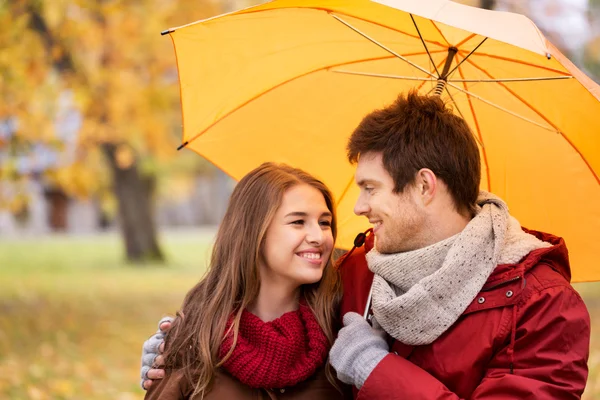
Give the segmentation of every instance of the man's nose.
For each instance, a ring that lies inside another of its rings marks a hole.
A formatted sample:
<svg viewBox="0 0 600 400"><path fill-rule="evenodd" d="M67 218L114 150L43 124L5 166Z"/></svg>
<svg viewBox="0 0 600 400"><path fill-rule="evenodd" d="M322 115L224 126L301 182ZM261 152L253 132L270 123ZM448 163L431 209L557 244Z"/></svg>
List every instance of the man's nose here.
<svg viewBox="0 0 600 400"><path fill-rule="evenodd" d="M361 216L367 214L370 210L370 208L367 202L362 199L361 195L356 202L354 208L354 213L359 216Z"/></svg>

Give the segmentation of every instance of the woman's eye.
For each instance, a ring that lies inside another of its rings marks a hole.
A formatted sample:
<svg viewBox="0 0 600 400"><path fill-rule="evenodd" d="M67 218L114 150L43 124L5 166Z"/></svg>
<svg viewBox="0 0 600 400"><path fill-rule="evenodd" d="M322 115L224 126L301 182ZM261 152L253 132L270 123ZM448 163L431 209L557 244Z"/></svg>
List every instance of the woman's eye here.
<svg viewBox="0 0 600 400"><path fill-rule="evenodd" d="M324 221L320 221L320 225L323 226L325 226L330 227L331 225L331 221L323 220Z"/></svg>
<svg viewBox="0 0 600 400"><path fill-rule="evenodd" d="M365 191L368 193L371 193L372 192L374 188L372 187L365 187Z"/></svg>
<svg viewBox="0 0 600 400"><path fill-rule="evenodd" d="M302 225L304 222L304 220L297 220L292 222L291 223L291 224L298 225Z"/></svg>

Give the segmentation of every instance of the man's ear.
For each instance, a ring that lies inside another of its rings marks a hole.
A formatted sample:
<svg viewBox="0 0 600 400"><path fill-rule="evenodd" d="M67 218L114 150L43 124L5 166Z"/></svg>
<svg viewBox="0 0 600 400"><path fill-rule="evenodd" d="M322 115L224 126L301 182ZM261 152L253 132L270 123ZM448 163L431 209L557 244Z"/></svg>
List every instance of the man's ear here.
<svg viewBox="0 0 600 400"><path fill-rule="evenodd" d="M431 203L435 197L438 188L438 184L436 175L431 170L427 168L423 168L417 172L415 182L418 194L421 198L423 204L427 205Z"/></svg>

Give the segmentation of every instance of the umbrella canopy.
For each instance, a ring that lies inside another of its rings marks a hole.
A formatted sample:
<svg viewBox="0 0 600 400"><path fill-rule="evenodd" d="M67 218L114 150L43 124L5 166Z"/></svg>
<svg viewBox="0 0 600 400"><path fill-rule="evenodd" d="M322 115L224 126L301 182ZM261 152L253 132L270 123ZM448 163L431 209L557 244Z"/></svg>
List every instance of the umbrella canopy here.
<svg viewBox="0 0 600 400"><path fill-rule="evenodd" d="M482 158L482 188L501 196L524 226L564 236L570 249L574 281L600 280L596 234L600 231L600 89L549 43L531 21L520 15L472 8L444 0L276 0L266 4L168 30L175 47L180 80L184 133L182 146L194 150L237 180L264 161L284 162L319 176L336 194L340 225L339 246L350 247L356 234L368 227L368 220L353 215L353 204L359 193L353 182L354 167L348 163L345 153L346 140L361 119L372 110L388 105L401 93L416 88L422 93L437 93L452 104L453 110L468 122L480 146Z"/></svg>

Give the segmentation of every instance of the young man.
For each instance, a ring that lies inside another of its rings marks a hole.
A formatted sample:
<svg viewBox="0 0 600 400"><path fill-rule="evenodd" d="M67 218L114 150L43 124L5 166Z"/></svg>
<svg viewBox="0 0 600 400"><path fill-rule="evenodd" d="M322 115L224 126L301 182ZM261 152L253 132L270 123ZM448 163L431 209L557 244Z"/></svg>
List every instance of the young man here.
<svg viewBox="0 0 600 400"><path fill-rule="evenodd" d="M357 163L356 182L362 190L354 210L372 223L374 236L341 263L345 291L341 307L344 324L330 353L330 361L342 382L354 385L357 399L546 399L579 399L586 384L590 329L589 316L582 300L569 284L570 272L566 246L562 239L549 234L522 229L503 201L490 193L480 192L480 158L477 145L465 121L451 112L438 97L411 94L399 97L393 105L367 115L349 139L348 147L349 161ZM372 298L368 324L361 316L370 293Z"/></svg>

